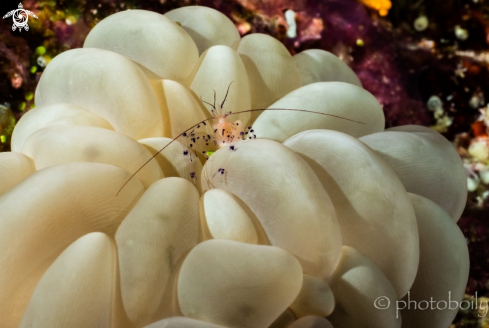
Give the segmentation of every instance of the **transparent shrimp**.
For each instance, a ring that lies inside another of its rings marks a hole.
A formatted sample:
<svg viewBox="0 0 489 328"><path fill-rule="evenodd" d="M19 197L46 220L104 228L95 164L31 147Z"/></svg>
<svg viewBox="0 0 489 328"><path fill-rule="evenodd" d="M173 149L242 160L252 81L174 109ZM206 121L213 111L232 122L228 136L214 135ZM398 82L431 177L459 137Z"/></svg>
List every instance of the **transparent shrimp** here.
<svg viewBox="0 0 489 328"><path fill-rule="evenodd" d="M222 148L229 145L229 149L233 151L237 150L236 142L246 139L257 139L252 126L249 126L245 129L242 122L238 120L233 122L228 117L243 113L255 112L268 110L277 111L292 111L308 113L332 117L360 124L366 124L362 122L331 114L299 109L274 108L260 109L253 109L235 112L224 112L223 108L229 92L232 82L231 82L227 89L226 94L218 109L216 106L216 93L214 89L214 101L212 104L200 98L202 102L212 107L211 113L213 117L197 122L179 134L157 152L150 158L128 178L118 191L116 197L120 192L134 176L152 160L174 142L182 137L189 138L192 142L188 145L194 152L197 156L197 151L195 145L198 141L202 140L208 146L212 138L215 147ZM213 128L213 132L203 136L202 139L196 137L194 131L204 126L208 128L210 124ZM223 176L225 172L225 168L220 168L214 175L219 175ZM184 156L188 156L192 160L190 151L186 150L183 153ZM209 157L207 151L201 151L207 161ZM191 179L196 178L195 174L191 174Z"/></svg>
<svg viewBox="0 0 489 328"><path fill-rule="evenodd" d="M233 82L231 82L228 87L224 98L218 109L216 106L216 92L214 89L214 103L212 104L208 102L203 100L201 95L200 100L214 109L211 110L213 123L212 125L214 129L213 136L214 134L214 144L220 148L227 144L239 139L244 135L243 123L239 120L232 122L229 121L228 116L232 114L231 111L224 114L224 105L228 95L230 87Z"/></svg>

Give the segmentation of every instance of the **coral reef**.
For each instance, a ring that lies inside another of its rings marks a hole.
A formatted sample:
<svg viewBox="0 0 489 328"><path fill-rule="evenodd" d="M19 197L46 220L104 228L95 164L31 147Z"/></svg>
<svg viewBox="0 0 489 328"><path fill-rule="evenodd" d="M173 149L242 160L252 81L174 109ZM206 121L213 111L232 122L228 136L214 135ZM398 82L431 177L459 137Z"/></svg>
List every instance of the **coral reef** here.
<svg viewBox="0 0 489 328"><path fill-rule="evenodd" d="M121 11L104 19L90 31L81 49L68 50L54 57L46 67L35 90L36 107L25 114L12 132L12 152L0 153L0 179L8 182L0 191L0 316L4 327L71 327L216 326L244 328L314 324L339 328L357 326L381 328L401 327L401 320L417 327L445 327L453 321L457 307L413 312L396 306L380 307L379 298L392 302L425 302L428 296L443 302L462 302L469 271L469 257L465 238L456 224L465 206L467 190L466 172L458 153L444 137L432 129L418 125L406 125L385 130L385 118L382 106L340 58L323 50L310 50L292 56L283 44L267 34L255 33L243 35L225 15L209 7L184 7L163 14L142 10Z"/></svg>
<svg viewBox="0 0 489 328"><path fill-rule="evenodd" d="M454 0L446 1L423 1L405 0L387 1L326 0L321 2L280 0L263 2L250 0L226 1L205 0L201 1L87 1L23 1L24 7L34 11L39 19L29 19L30 31L22 34L11 32L11 20L0 20L0 28L8 33L0 33L0 150L10 151L11 134L16 120L26 113L35 112L34 92L40 77L46 66L56 55L69 49L81 47L88 32L100 21L109 15L122 10L140 8L162 13L178 7L195 4L206 5L225 13L233 22L242 36L258 32L268 34L280 40L293 55L312 48L326 49L337 55L357 73L360 83L377 98L384 110L387 127L405 124L420 124L432 127L454 142L465 163L470 193L467 209L459 223L467 239L471 256L471 272L467 291L468 295L488 295L489 267L486 260L489 243L488 209L487 164L486 100L489 96L484 84L488 77L487 33L489 29L487 16L489 9L483 1ZM65 111L72 124L108 127L107 121L87 116L80 120L75 118L76 106ZM461 313L464 325L477 325L478 317ZM31 164L21 158L18 169L31 173ZM44 124L48 125L59 116L59 108L45 118ZM146 146L151 151L162 148L160 144L148 140ZM17 8L16 2L4 9L5 2L1 3L2 12ZM181 150L177 147L171 147L176 154Z"/></svg>

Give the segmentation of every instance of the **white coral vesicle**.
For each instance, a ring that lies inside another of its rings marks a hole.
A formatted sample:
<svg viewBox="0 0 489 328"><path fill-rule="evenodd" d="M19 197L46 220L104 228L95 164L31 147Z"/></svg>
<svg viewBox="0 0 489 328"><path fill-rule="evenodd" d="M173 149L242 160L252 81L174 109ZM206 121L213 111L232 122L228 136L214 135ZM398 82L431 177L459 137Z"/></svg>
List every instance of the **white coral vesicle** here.
<svg viewBox="0 0 489 328"><path fill-rule="evenodd" d="M271 36L256 33L241 38L232 21L214 9L189 6L161 14L140 10L122 11L101 21L88 35L83 48L62 53L47 65L36 91L36 108L24 115L13 132L11 153L0 153L0 327L73 328L97 327L128 328L198 327L205 328L302 328L401 327L401 322L418 327L447 326L454 316L454 311L396 311L395 306L381 310L373 303L381 296L393 304L407 295L419 301L433 297L461 301L469 267L467 247L457 223L464 207L467 190L464 166L450 143L435 131L417 125L384 130L385 120L381 105L346 64L329 52L313 49L291 56L286 47Z"/></svg>

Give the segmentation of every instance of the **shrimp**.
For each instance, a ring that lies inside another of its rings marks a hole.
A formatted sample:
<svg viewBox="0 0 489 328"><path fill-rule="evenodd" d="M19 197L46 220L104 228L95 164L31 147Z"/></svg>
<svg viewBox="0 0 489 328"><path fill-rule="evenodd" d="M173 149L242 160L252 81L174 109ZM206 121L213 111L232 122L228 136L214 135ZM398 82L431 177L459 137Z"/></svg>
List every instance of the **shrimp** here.
<svg viewBox="0 0 489 328"><path fill-rule="evenodd" d="M228 87L224 98L218 110L216 107L216 92L214 89L214 103L212 104L208 102L203 100L201 95L200 100L214 109L211 110L213 123L214 133L214 144L220 148L224 146L228 143L231 143L243 137L244 133L243 125L240 120L235 121L231 123L227 118L234 113L230 112L224 113L223 108L229 92L230 87L233 82L231 82Z"/></svg>
<svg viewBox="0 0 489 328"><path fill-rule="evenodd" d="M212 117L201 121L194 124L179 134L152 156L128 178L118 191L116 197L132 178L152 160L159 154L181 137L191 138L190 148L192 148L196 142L194 131L202 126L207 126L208 122L212 120L213 135L202 136L207 146L210 139L213 139L215 147L222 148L230 144L246 139L257 139L252 126L248 126L245 130L242 122L238 120L231 122L228 117L238 114L269 110L280 111L292 111L316 114L332 117L360 124L366 124L362 122L335 115L312 111L308 110L279 108L253 109L235 112L224 112L224 107L232 82L228 86L224 99L218 108L216 108L216 92L214 89L214 101L212 104L200 98L202 102L212 107L211 113ZM191 153L187 150L183 151L183 156L187 156ZM220 168L218 173L223 175L225 170L224 168ZM231 145L229 149L233 151L237 149L235 145ZM206 159L209 159L205 151L202 151ZM191 173L191 177L196 178L195 173ZM196 155L198 153L194 150Z"/></svg>

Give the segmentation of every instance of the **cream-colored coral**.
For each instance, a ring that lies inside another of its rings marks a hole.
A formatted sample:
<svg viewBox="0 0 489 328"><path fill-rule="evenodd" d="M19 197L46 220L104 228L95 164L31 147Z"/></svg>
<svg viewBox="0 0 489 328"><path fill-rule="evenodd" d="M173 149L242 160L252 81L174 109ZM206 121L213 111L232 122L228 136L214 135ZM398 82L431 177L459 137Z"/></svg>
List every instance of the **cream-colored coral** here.
<svg viewBox="0 0 489 328"><path fill-rule="evenodd" d="M36 108L22 117L13 134L12 152L0 156L0 327L72 328L247 327L253 328L318 327L400 327L402 321L393 307L382 311L373 305L377 297L386 296L393 304L410 290L416 299L451 294L459 302L465 285L468 262L467 248L455 222L462 212L467 191L464 167L449 143L440 134L424 127L407 126L384 131L385 120L380 104L362 85L351 69L333 55L321 50L309 50L292 57L280 42L263 34L251 34L241 39L233 23L220 12L201 6L180 8L163 15L140 10L122 11L100 22L88 36L83 49L70 50L54 58L46 67L36 91ZM224 120L243 122L247 139L216 145L212 119L218 115ZM405 313L407 323L451 322L454 312L420 311ZM391 2L365 1L385 15ZM225 116L227 112L248 111L257 108L262 110ZM455 275L448 274L451 267L460 268ZM264 110L268 107L299 110Z"/></svg>

